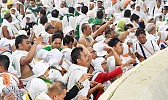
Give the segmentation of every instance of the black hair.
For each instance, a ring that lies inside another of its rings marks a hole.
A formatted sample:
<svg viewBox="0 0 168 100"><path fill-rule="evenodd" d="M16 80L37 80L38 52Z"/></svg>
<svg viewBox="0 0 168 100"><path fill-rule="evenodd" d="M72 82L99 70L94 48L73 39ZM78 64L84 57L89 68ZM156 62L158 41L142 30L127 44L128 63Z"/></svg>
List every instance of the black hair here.
<svg viewBox="0 0 168 100"><path fill-rule="evenodd" d="M75 7L69 7L69 13L73 13L74 14L75 9L73 8Z"/></svg>
<svg viewBox="0 0 168 100"><path fill-rule="evenodd" d="M124 11L124 17L125 17L129 18L131 15L131 11L127 9L127 10Z"/></svg>
<svg viewBox="0 0 168 100"><path fill-rule="evenodd" d="M96 25L100 25L99 24L96 24L92 25L92 30L95 30L96 26Z"/></svg>
<svg viewBox="0 0 168 100"><path fill-rule="evenodd" d="M69 44L71 41L73 43L74 42L74 38L70 37L72 36L66 35L63 39L63 45Z"/></svg>
<svg viewBox="0 0 168 100"><path fill-rule="evenodd" d="M136 31L135 36L137 36L137 37L141 34L147 35L146 34L144 29L139 27Z"/></svg>
<svg viewBox="0 0 168 100"><path fill-rule="evenodd" d="M12 18L12 17L10 13L5 13L4 18L4 19L9 20L7 19Z"/></svg>
<svg viewBox="0 0 168 100"><path fill-rule="evenodd" d="M17 45L23 42L23 39L27 39L29 38L25 35L20 35L16 37L15 42L16 49L17 49L20 47Z"/></svg>
<svg viewBox="0 0 168 100"><path fill-rule="evenodd" d="M86 6L82 6L81 8L81 12L84 14L86 14L88 11L88 7Z"/></svg>
<svg viewBox="0 0 168 100"><path fill-rule="evenodd" d="M124 31L126 31L130 28L133 28L133 25L131 24L126 24L124 27Z"/></svg>
<svg viewBox="0 0 168 100"><path fill-rule="evenodd" d="M40 10L40 14L42 14L44 16L46 16L46 10L42 9Z"/></svg>
<svg viewBox="0 0 168 100"><path fill-rule="evenodd" d="M54 9L51 13L52 17L57 18L58 18L59 12L57 9Z"/></svg>
<svg viewBox="0 0 168 100"><path fill-rule="evenodd" d="M107 28L105 31L105 35L109 34L113 31L115 30L112 28Z"/></svg>
<svg viewBox="0 0 168 100"><path fill-rule="evenodd" d="M102 10L100 10L98 11L96 16L98 17L96 18L102 19L104 14Z"/></svg>
<svg viewBox="0 0 168 100"><path fill-rule="evenodd" d="M130 19L131 21L135 21L139 19L140 17L138 15L134 14L132 14Z"/></svg>
<svg viewBox="0 0 168 100"><path fill-rule="evenodd" d="M44 24L48 22L48 20L47 16L42 16L40 19L40 24L44 25Z"/></svg>
<svg viewBox="0 0 168 100"><path fill-rule="evenodd" d="M56 38L60 38L62 41L62 36L60 34L56 33L52 35L52 43Z"/></svg>
<svg viewBox="0 0 168 100"><path fill-rule="evenodd" d="M59 34L63 40L64 34L61 30L57 30L56 32L55 30L55 34Z"/></svg>
<svg viewBox="0 0 168 100"><path fill-rule="evenodd" d="M6 70L8 70L10 62L9 57L5 55L0 55L0 66L4 66L2 67Z"/></svg>
<svg viewBox="0 0 168 100"><path fill-rule="evenodd" d="M119 41L120 42L122 41L118 38L116 37L112 39L108 42L108 46L113 47L115 47Z"/></svg>
<svg viewBox="0 0 168 100"><path fill-rule="evenodd" d="M71 55L71 57L72 63L77 64L78 63L77 60L78 59L81 57L80 53L81 51L82 53L83 49L82 47L76 47L76 48L72 50Z"/></svg>

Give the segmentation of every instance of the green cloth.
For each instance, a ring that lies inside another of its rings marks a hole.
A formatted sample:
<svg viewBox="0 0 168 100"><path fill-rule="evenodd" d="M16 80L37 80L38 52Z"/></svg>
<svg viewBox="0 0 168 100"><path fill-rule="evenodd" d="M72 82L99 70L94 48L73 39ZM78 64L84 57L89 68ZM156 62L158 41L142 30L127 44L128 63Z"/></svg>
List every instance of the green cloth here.
<svg viewBox="0 0 168 100"><path fill-rule="evenodd" d="M94 21L94 18L90 18L88 21L89 25L90 24Z"/></svg>
<svg viewBox="0 0 168 100"><path fill-rule="evenodd" d="M52 49L52 46L50 45L45 47L42 49L49 51L53 50ZM60 51L64 50L62 48L58 48L59 52Z"/></svg>
<svg viewBox="0 0 168 100"><path fill-rule="evenodd" d="M81 14L77 11L75 11L75 16L79 16Z"/></svg>
<svg viewBox="0 0 168 100"><path fill-rule="evenodd" d="M59 19L62 20L63 20L63 16L60 16Z"/></svg>
<svg viewBox="0 0 168 100"><path fill-rule="evenodd" d="M52 46L50 45L43 48L44 49L48 51L51 51L52 50Z"/></svg>
<svg viewBox="0 0 168 100"><path fill-rule="evenodd" d="M53 83L49 80L44 78L39 78L41 79L45 82L51 84Z"/></svg>
<svg viewBox="0 0 168 100"><path fill-rule="evenodd" d="M94 24L98 24L101 25L102 23L102 19L96 18L95 18L92 23Z"/></svg>
<svg viewBox="0 0 168 100"><path fill-rule="evenodd" d="M89 24L93 23L91 24L97 24L101 25L102 23L102 19L96 18L95 19L91 18L90 20L89 18L89 22L88 20Z"/></svg>
<svg viewBox="0 0 168 100"><path fill-rule="evenodd" d="M1 25L3 21L3 17L2 19L0 14L0 23Z"/></svg>
<svg viewBox="0 0 168 100"><path fill-rule="evenodd" d="M118 31L120 34L124 32L124 27L126 23L126 21L124 20L119 20L117 24L117 28L119 28L119 31Z"/></svg>

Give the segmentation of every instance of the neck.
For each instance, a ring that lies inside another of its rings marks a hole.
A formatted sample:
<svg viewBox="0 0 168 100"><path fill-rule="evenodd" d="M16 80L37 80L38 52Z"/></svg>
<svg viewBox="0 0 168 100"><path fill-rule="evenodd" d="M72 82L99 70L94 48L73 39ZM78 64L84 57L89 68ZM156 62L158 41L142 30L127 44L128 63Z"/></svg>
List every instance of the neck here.
<svg viewBox="0 0 168 100"><path fill-rule="evenodd" d="M53 93L46 93L49 97L53 100Z"/></svg>

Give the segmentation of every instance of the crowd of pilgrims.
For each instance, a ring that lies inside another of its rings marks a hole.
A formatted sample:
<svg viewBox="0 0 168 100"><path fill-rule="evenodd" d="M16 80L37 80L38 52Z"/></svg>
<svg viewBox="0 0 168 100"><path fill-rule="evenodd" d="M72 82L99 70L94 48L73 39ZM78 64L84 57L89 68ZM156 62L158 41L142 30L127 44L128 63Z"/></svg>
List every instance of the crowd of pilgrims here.
<svg viewBox="0 0 168 100"><path fill-rule="evenodd" d="M98 100L98 99L114 81L121 77L124 73L133 68L138 64L147 59L159 51L168 47L168 5L167 1L157 0L1 0L0 3L0 99L5 100Z"/></svg>

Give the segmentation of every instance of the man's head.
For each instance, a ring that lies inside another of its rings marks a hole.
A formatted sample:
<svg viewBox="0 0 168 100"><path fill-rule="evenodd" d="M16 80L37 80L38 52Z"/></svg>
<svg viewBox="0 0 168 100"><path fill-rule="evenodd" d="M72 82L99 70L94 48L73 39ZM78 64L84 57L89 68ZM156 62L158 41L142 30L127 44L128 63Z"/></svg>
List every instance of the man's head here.
<svg viewBox="0 0 168 100"><path fill-rule="evenodd" d="M52 37L52 45L51 43L52 47L53 48L57 48L57 49L61 48L62 38L63 37L59 34L53 34Z"/></svg>
<svg viewBox="0 0 168 100"><path fill-rule="evenodd" d="M52 100L64 100L65 97L67 92L66 87L66 86L63 82L57 81L55 82L49 87L47 93L48 91L47 95L48 94Z"/></svg>
<svg viewBox="0 0 168 100"><path fill-rule="evenodd" d="M45 16L46 16L46 10L42 9L40 11L40 17Z"/></svg>
<svg viewBox="0 0 168 100"><path fill-rule="evenodd" d="M100 8L103 6L103 1L99 0L97 2L97 7Z"/></svg>
<svg viewBox="0 0 168 100"><path fill-rule="evenodd" d="M112 38L116 37L116 33L114 29L113 28L109 28L105 30L105 37L108 38Z"/></svg>
<svg viewBox="0 0 168 100"><path fill-rule="evenodd" d="M87 14L88 10L88 7L86 6L82 6L81 11L83 14Z"/></svg>
<svg viewBox="0 0 168 100"><path fill-rule="evenodd" d="M146 31L150 34L155 34L156 32L156 28L154 24L152 23L148 23L146 27Z"/></svg>
<svg viewBox="0 0 168 100"><path fill-rule="evenodd" d="M63 45L69 47L67 48L71 48L72 50L74 43L74 38L73 38L70 36L66 35L63 40Z"/></svg>
<svg viewBox="0 0 168 100"><path fill-rule="evenodd" d="M91 35L91 29L89 24L87 23L83 23L81 29L82 27L81 31L82 29L83 34L87 36Z"/></svg>
<svg viewBox="0 0 168 100"><path fill-rule="evenodd" d="M4 20L5 18L10 24L12 21L12 17L10 13L6 13L4 16Z"/></svg>
<svg viewBox="0 0 168 100"><path fill-rule="evenodd" d="M131 14L131 11L128 9L124 11L124 17L129 18L130 18Z"/></svg>
<svg viewBox="0 0 168 100"><path fill-rule="evenodd" d="M54 34L55 30L53 25L50 23L46 23L45 26L45 31L50 34Z"/></svg>
<svg viewBox="0 0 168 100"><path fill-rule="evenodd" d="M45 23L49 22L48 21L48 20L47 16L42 16L40 19L40 24L45 25Z"/></svg>
<svg viewBox="0 0 168 100"><path fill-rule="evenodd" d="M133 22L134 21L138 23L140 17L138 15L134 14L132 14L130 20Z"/></svg>
<svg viewBox="0 0 168 100"><path fill-rule="evenodd" d="M140 43L143 44L147 41L146 36L145 30L141 28L139 28L136 30L136 34L135 35Z"/></svg>
<svg viewBox="0 0 168 100"><path fill-rule="evenodd" d="M97 13L97 18L102 19L103 19L103 16L104 14L102 10L99 10Z"/></svg>
<svg viewBox="0 0 168 100"><path fill-rule="evenodd" d="M168 12L168 6L164 6L163 9L163 13L165 16Z"/></svg>
<svg viewBox="0 0 168 100"><path fill-rule="evenodd" d="M92 31L93 33L98 30L98 29L102 26L98 24L94 24L93 26L92 24Z"/></svg>
<svg viewBox="0 0 168 100"><path fill-rule="evenodd" d="M62 1L60 5L60 8L62 8L66 7L67 3L66 5L66 1Z"/></svg>
<svg viewBox="0 0 168 100"><path fill-rule="evenodd" d="M52 17L57 18L58 18L59 12L58 10L54 9L51 13Z"/></svg>
<svg viewBox="0 0 168 100"><path fill-rule="evenodd" d="M30 42L27 36L25 35L20 35L16 37L15 42L16 49L21 50L29 51L31 47Z"/></svg>
<svg viewBox="0 0 168 100"><path fill-rule="evenodd" d="M82 47L78 47L74 49L73 49L71 53L71 55L72 63L82 66L87 67L91 64L89 64L89 59L87 55Z"/></svg>
<svg viewBox="0 0 168 100"><path fill-rule="evenodd" d="M74 13L75 9L73 8L75 7L69 7L69 13L75 14Z"/></svg>
<svg viewBox="0 0 168 100"><path fill-rule="evenodd" d="M91 53L92 57L92 59L96 59L97 57L96 51L91 47L87 47L88 51Z"/></svg>
<svg viewBox="0 0 168 100"><path fill-rule="evenodd" d="M5 72L7 72L9 67L10 61L8 57L9 56L4 55L0 55L0 73Z"/></svg>
<svg viewBox="0 0 168 100"><path fill-rule="evenodd" d="M35 7L36 5L36 4L35 0L30 0L29 4L31 7Z"/></svg>
<svg viewBox="0 0 168 100"><path fill-rule="evenodd" d="M161 0L156 0L156 6L159 7L161 6Z"/></svg>
<svg viewBox="0 0 168 100"><path fill-rule="evenodd" d="M116 54L121 55L123 52L123 46L119 38L115 37L116 38L111 39L108 43L109 46L114 48L114 50L118 53Z"/></svg>

